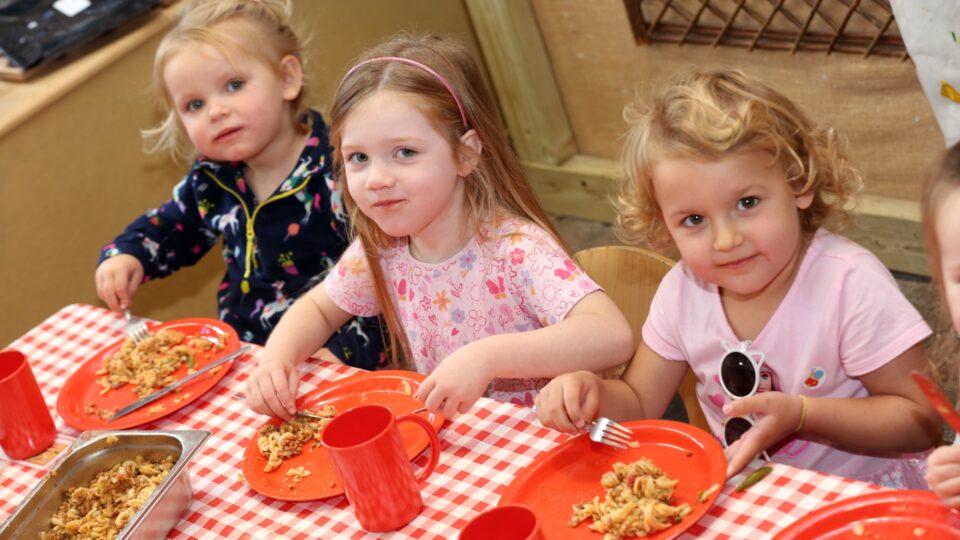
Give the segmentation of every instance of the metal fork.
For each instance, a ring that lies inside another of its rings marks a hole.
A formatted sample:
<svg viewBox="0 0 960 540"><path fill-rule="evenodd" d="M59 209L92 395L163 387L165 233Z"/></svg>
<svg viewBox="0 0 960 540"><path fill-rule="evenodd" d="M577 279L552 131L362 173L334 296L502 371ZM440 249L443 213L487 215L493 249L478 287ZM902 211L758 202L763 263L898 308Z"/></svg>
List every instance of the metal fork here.
<svg viewBox="0 0 960 540"><path fill-rule="evenodd" d="M622 449L627 449L629 444L633 441L631 430L612 420L606 417L600 416L589 427L589 437L592 441Z"/></svg>
<svg viewBox="0 0 960 540"><path fill-rule="evenodd" d="M126 325L125 332L127 337L135 344L139 343L149 337L150 333L146 322L142 321L135 323L132 322L131 314L129 309L125 309L123 313L126 320Z"/></svg>

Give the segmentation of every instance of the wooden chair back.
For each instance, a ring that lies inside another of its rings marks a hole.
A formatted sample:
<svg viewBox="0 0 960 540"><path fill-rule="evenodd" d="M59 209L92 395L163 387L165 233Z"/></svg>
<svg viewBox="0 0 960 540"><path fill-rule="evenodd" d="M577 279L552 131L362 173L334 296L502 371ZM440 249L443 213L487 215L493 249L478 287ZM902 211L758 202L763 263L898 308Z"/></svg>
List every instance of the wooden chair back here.
<svg viewBox="0 0 960 540"><path fill-rule="evenodd" d="M626 316L638 345L641 339L641 329L647 317L651 301L662 279L675 263L671 259L646 249L621 245L588 248L573 255L585 272L601 286ZM678 391L690 423L709 432L709 427L701 408L695 391L697 379L689 369ZM606 378L618 378L626 368L626 363L603 373Z"/></svg>

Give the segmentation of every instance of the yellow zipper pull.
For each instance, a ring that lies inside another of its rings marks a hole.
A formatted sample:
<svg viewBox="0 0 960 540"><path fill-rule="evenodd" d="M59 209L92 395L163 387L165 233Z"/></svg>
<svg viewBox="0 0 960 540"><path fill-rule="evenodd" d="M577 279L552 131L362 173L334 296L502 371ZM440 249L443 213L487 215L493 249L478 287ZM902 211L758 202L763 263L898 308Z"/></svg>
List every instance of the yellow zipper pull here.
<svg viewBox="0 0 960 540"><path fill-rule="evenodd" d="M250 286L247 278L249 277L251 270L251 264L253 256L254 236L253 221L248 219L246 226L246 243L245 266L244 278L241 284L241 290L243 294L248 294L250 291Z"/></svg>

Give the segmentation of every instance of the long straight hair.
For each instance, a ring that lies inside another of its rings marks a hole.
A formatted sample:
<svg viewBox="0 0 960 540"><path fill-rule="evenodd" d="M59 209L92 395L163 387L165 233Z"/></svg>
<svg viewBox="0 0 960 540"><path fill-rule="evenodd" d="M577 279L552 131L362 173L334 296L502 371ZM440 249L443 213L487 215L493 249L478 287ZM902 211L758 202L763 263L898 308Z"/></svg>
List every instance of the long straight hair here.
<svg viewBox="0 0 960 540"><path fill-rule="evenodd" d="M551 233L559 242L560 238L533 192L523 168L510 146L494 102L482 79L479 67L463 44L453 38L400 34L369 50L358 59L356 64L378 57L398 57L418 62L429 67L449 83L462 105L467 124L463 120L456 101L441 80L422 68L388 60L365 63L350 71L337 90L331 110L330 139L334 147L333 170L342 187L344 204L350 216L352 236L360 239L373 279L375 292L388 327L391 361L398 366L398 347L407 360L411 358L409 343L400 323L396 307L392 302L379 260L379 251L395 245L398 239L389 236L360 211L346 188L343 157L340 150L344 123L360 103L378 91L387 90L409 95L437 130L445 137L458 161L471 155L472 150L459 141L469 128L475 130L483 146L478 165L468 177L464 178L467 210L480 240L484 241L484 224L495 227L503 217L514 216L528 219Z"/></svg>

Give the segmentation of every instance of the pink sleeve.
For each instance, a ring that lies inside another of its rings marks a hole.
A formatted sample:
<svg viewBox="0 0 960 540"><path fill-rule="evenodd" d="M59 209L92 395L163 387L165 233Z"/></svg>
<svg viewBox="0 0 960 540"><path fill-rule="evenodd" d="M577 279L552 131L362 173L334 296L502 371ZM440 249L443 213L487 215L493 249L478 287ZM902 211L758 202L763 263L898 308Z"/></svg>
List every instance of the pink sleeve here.
<svg viewBox="0 0 960 540"><path fill-rule="evenodd" d="M367 317L380 314L382 310L375 295L371 274L358 238L350 245L324 279L323 284L328 295L335 304L345 311L354 315Z"/></svg>
<svg viewBox="0 0 960 540"><path fill-rule="evenodd" d="M507 275L510 280L511 294L520 301L520 308L538 320L543 327L554 324L564 319L572 308L587 294L601 289L568 255L555 239L546 231L534 225L523 227L520 232L511 235L506 250Z"/></svg>
<svg viewBox="0 0 960 540"><path fill-rule="evenodd" d="M889 271L873 255L858 256L848 269L844 279L839 281L839 290L833 298L839 298L840 328L840 357L847 375L857 377L878 369L930 335L931 330L917 310L903 295Z"/></svg>
<svg viewBox="0 0 960 540"><path fill-rule="evenodd" d="M679 312L677 308L681 294L683 278L683 265L681 263L674 266L664 277L658 287L650 306L647 318L641 331L643 341L648 347L664 359L678 361L686 361L686 355L680 347L681 339L677 329L678 322L675 318Z"/></svg>

